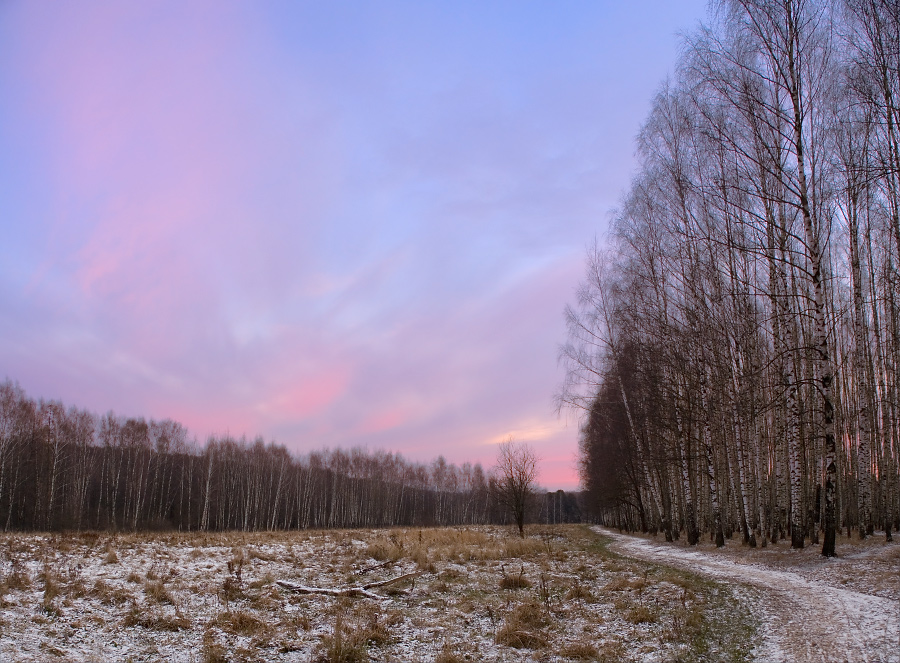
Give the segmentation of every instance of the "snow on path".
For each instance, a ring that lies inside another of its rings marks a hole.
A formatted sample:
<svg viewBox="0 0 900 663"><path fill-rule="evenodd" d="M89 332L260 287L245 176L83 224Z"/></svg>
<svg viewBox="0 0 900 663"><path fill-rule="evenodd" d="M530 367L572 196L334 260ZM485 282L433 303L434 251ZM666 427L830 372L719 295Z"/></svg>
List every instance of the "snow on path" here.
<svg viewBox="0 0 900 663"><path fill-rule="evenodd" d="M719 580L734 581L760 589L749 608L761 621L762 642L755 648L756 660L775 663L810 662L844 662L851 663L900 661L900 623L898 602L802 578L796 573L722 559L712 555L626 535L601 527L593 527L595 531L614 540L612 549L625 556L679 568Z"/></svg>

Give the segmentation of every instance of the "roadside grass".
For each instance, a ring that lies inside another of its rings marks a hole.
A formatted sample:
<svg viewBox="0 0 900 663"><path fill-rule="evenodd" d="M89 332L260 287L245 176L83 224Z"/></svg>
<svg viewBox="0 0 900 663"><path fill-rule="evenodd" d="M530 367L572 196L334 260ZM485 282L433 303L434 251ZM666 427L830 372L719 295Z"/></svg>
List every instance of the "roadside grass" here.
<svg viewBox="0 0 900 663"><path fill-rule="evenodd" d="M645 621L659 622L665 625L663 639L686 646L674 661L686 663L708 661L726 661L736 663L752 660L752 651L758 625L747 607L747 602L739 600L738 592L751 590L713 581L683 570L626 558L610 550L611 539L595 533L597 555L608 560L609 566L619 571L629 568L640 571L639 575L626 576L618 575L603 587L606 592L627 593L628 599L616 601L617 606L624 611L628 620L638 624ZM673 587L680 596L676 601L669 601L665 606L655 605L656 610L640 601L642 592L646 587L663 584Z"/></svg>
<svg viewBox="0 0 900 663"><path fill-rule="evenodd" d="M115 660L155 658L172 660L360 661L638 661L648 656L660 661L748 661L755 627L731 588L684 572L621 557L609 549L609 540L582 526L528 527L525 540L506 527L479 527L243 533L0 534L0 602L4 610L0 657L43 660L49 654L67 660ZM276 581L326 589L355 587L416 572L418 576L373 590L382 600L287 592Z"/></svg>

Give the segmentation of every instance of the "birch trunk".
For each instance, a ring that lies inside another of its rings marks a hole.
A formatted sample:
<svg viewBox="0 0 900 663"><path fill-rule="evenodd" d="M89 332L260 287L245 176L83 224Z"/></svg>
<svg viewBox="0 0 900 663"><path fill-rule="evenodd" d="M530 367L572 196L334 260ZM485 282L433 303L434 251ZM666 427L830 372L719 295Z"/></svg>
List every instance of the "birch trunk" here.
<svg viewBox="0 0 900 663"><path fill-rule="evenodd" d="M832 364L826 324L826 296L823 278L823 262L819 229L813 218L808 191L803 131L804 111L801 101L801 76L796 58L801 36L792 1L788 1L786 15L789 41L787 51L787 71L790 97L793 109L793 136L798 180L799 206L803 221L806 248L814 294L813 309L815 341L819 388L823 413L820 426L824 441L824 532L822 552L823 556L835 556L836 526L836 444L834 420L835 416L832 394L834 371Z"/></svg>
<svg viewBox="0 0 900 663"><path fill-rule="evenodd" d="M703 421L703 437L701 441L705 454L712 522L712 532L716 547L724 547L724 535L714 460L707 381L706 368L702 368L700 375L700 388L701 404L704 410Z"/></svg>
<svg viewBox="0 0 900 663"><path fill-rule="evenodd" d="M857 447L859 510L859 535L861 539L873 532L871 482L872 414L869 408L872 401L872 396L869 378L871 367L868 350L868 328L863 297L859 251L858 210L856 196L851 196L848 205L848 227L850 238L850 252L854 310L855 359L857 388L857 422L859 433Z"/></svg>

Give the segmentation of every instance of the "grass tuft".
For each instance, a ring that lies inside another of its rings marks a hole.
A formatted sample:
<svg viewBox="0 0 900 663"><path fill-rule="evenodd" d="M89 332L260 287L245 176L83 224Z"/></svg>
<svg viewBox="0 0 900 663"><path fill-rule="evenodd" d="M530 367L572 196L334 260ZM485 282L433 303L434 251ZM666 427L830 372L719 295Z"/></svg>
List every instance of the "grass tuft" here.
<svg viewBox="0 0 900 663"><path fill-rule="evenodd" d="M494 640L498 643L515 648L542 649L548 645L548 640L542 629L548 624L549 618L542 606L535 602L530 601L518 605L510 612L505 621L503 626L498 632Z"/></svg>
<svg viewBox="0 0 900 663"><path fill-rule="evenodd" d="M250 636L256 636L261 635L269 630L268 625L263 621L248 611L240 610L234 611L222 611L216 618L213 623L224 632L235 635Z"/></svg>
<svg viewBox="0 0 900 663"><path fill-rule="evenodd" d="M204 634L201 646L201 660L205 663L227 663L228 659L227 652L224 646L217 641L212 631L207 630Z"/></svg>
<svg viewBox="0 0 900 663"><path fill-rule="evenodd" d="M569 589L566 594L566 600L571 601L582 600L588 603L592 603L596 601L596 598L589 588L580 582L576 581Z"/></svg>
<svg viewBox="0 0 900 663"><path fill-rule="evenodd" d="M359 633L348 627L345 623L345 610L341 609L336 612L332 633L323 637L320 644L319 655L315 662L320 663L362 663L368 660L365 638L360 637Z"/></svg>
<svg viewBox="0 0 900 663"><path fill-rule="evenodd" d="M153 602L160 604L164 604L175 605L174 598L163 582L158 580L154 581L147 580L144 585L144 594Z"/></svg>
<svg viewBox="0 0 900 663"><path fill-rule="evenodd" d="M626 611L624 618L629 622L633 624L648 623L655 623L658 619L658 615L656 611L644 605L637 605Z"/></svg>
<svg viewBox="0 0 900 663"><path fill-rule="evenodd" d="M506 573L505 567L501 567L503 574L499 584L500 588L512 590L529 588L532 584L524 575L524 566L520 566L519 573L517 574L510 575Z"/></svg>
<svg viewBox="0 0 900 663"><path fill-rule="evenodd" d="M166 614L158 611L141 609L138 605L133 605L124 618L123 622L126 627L141 627L150 630L172 632L189 629L191 625L190 621L183 615L177 612L173 615Z"/></svg>
<svg viewBox="0 0 900 663"><path fill-rule="evenodd" d="M565 645L560 649L560 653L564 658L580 661L593 661L598 660L600 656L597 647L590 642L584 641L577 641Z"/></svg>
<svg viewBox="0 0 900 663"><path fill-rule="evenodd" d="M103 559L103 563L107 565L117 564L119 560L116 549L110 541L106 547L106 553Z"/></svg>

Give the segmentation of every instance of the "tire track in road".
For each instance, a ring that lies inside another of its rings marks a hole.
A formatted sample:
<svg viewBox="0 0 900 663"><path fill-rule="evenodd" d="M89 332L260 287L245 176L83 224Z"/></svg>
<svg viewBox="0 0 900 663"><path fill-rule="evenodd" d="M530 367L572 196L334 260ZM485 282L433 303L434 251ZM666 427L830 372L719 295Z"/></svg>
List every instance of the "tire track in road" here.
<svg viewBox="0 0 900 663"><path fill-rule="evenodd" d="M702 552L650 541L597 526L594 531L613 540L611 549L624 556L682 569L720 581L741 583L758 589L748 606L761 623L761 640L755 649L756 660L775 663L807 662L826 663L900 662L898 602L803 578L799 574L758 565L741 563Z"/></svg>

